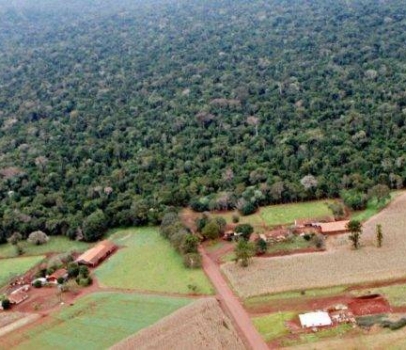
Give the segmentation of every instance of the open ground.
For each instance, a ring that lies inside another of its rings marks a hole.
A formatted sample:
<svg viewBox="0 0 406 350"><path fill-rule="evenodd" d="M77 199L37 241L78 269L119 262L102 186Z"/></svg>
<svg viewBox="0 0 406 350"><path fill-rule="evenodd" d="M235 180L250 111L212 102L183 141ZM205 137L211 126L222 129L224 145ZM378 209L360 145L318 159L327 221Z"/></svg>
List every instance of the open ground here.
<svg viewBox="0 0 406 350"><path fill-rule="evenodd" d="M0 259L0 287L4 286L12 278L18 276L25 273L25 272L33 267L37 264L44 259L44 256L35 256L31 257L24 257L5 259Z"/></svg>
<svg viewBox="0 0 406 350"><path fill-rule="evenodd" d="M116 232L111 238L117 244L124 247L119 250L96 270L96 275L101 286L108 287L138 290L139 291L147 291L188 294L193 292L199 294L213 294L213 288L202 270L198 269L188 269L184 267L181 256L173 250L168 241L160 236L157 228L138 228L134 229L129 229Z"/></svg>
<svg viewBox="0 0 406 350"><path fill-rule="evenodd" d="M395 279L404 277L406 273L406 260L404 256L406 249L406 208L406 193L398 197L386 208L367 222L364 226L364 231L362 239L362 248L358 251L354 251L348 243L322 253L312 254L304 254L282 257L254 259L252 264L247 269L242 269L234 263L227 263L221 266L233 287L241 297L246 298L251 296L293 290L302 290L325 287ZM376 248L375 233L377 223L382 225L384 234L384 243L382 248Z"/></svg>

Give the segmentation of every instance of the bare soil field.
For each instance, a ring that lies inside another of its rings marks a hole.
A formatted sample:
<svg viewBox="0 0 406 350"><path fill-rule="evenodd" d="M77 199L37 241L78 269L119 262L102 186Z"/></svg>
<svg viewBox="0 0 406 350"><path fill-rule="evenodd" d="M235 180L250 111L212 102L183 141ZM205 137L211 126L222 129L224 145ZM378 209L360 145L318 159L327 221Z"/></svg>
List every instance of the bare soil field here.
<svg viewBox="0 0 406 350"><path fill-rule="evenodd" d="M302 254L289 256L268 258L254 258L252 264L246 268L242 268L234 263L227 263L222 266L223 271L238 294L244 298L257 295L294 290L304 290L312 288L316 288L399 279L406 275L406 260L405 256L406 248L406 193L394 200L388 207L365 223L361 240L362 247L357 252L353 250L350 243L338 245L332 249L325 252L312 254ZM376 248L375 233L377 223L382 225L384 240L382 248Z"/></svg>
<svg viewBox="0 0 406 350"><path fill-rule="evenodd" d="M10 315L13 314L18 314L12 317L16 316L18 317L11 322L4 324L0 326L0 337L1 337L18 329L32 323L41 317L39 314L34 314L14 313L9 313ZM6 321L3 319L3 315L0 315L0 320L2 321Z"/></svg>
<svg viewBox="0 0 406 350"><path fill-rule="evenodd" d="M166 317L154 325L149 327L122 341L111 348L114 350L125 350L136 349L140 350L165 349L232 349L239 350L246 349L243 343L236 333L230 320L224 314L215 298L205 298L185 307Z"/></svg>

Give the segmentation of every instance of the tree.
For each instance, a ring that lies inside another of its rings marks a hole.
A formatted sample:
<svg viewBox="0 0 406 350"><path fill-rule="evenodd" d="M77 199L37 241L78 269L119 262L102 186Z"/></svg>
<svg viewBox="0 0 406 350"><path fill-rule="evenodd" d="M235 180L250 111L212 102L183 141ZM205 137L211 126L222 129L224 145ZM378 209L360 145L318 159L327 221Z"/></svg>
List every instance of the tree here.
<svg viewBox="0 0 406 350"><path fill-rule="evenodd" d="M84 240L88 242L92 242L97 240L102 237L106 230L108 225L107 218L102 210L98 209L86 218L83 223L83 230Z"/></svg>
<svg viewBox="0 0 406 350"><path fill-rule="evenodd" d="M264 239L260 238L261 239L256 240L255 245L257 255L258 254L262 254L266 253L267 249L267 243Z"/></svg>
<svg viewBox="0 0 406 350"><path fill-rule="evenodd" d="M183 260L185 267L190 268L197 268L201 267L201 264L202 260L200 254L196 253L188 253L183 256Z"/></svg>
<svg viewBox="0 0 406 350"><path fill-rule="evenodd" d="M387 199L390 198L390 190L388 186L386 185L379 184L374 186L368 191L368 197L371 198L376 198L378 202L383 202Z"/></svg>
<svg viewBox="0 0 406 350"><path fill-rule="evenodd" d="M79 265L75 262L70 262L67 266L67 270L69 278L70 277L77 277L79 273Z"/></svg>
<svg viewBox="0 0 406 350"><path fill-rule="evenodd" d="M332 212L336 220L340 220L344 218L345 216L345 211L344 207L342 203L336 201L328 204L328 207Z"/></svg>
<svg viewBox="0 0 406 350"><path fill-rule="evenodd" d="M360 239L362 232L362 225L360 221L356 220L352 220L347 223L347 228L350 232L349 238L353 245L354 249L359 249L360 245Z"/></svg>
<svg viewBox="0 0 406 350"><path fill-rule="evenodd" d="M181 251L183 254L196 253L197 253L199 241L198 237L190 233L188 233L184 238L181 247Z"/></svg>
<svg viewBox="0 0 406 350"><path fill-rule="evenodd" d="M48 242L49 238L44 232L40 231L33 231L28 237L27 241L32 244L39 245L40 245L44 244Z"/></svg>
<svg viewBox="0 0 406 350"><path fill-rule="evenodd" d="M255 249L254 244L243 239L242 239L237 242L237 243L234 250L236 258L235 259L236 263L240 262L242 267L247 267L249 263L251 258L255 255Z"/></svg>
<svg viewBox="0 0 406 350"><path fill-rule="evenodd" d="M219 238L220 233L220 229L217 223L213 220L214 221L211 221L203 228L202 232L203 236L207 239L211 239L211 240Z"/></svg>
<svg viewBox="0 0 406 350"><path fill-rule="evenodd" d="M235 229L235 233L239 234L240 237L246 241L249 241L250 237L254 230L252 226L249 224L238 224Z"/></svg>
<svg viewBox="0 0 406 350"><path fill-rule="evenodd" d="M8 238L8 242L13 245L15 245L20 241L21 241L23 237L22 236L19 232L15 232Z"/></svg>
<svg viewBox="0 0 406 350"><path fill-rule="evenodd" d="M10 300L6 298L7 299L3 299L1 302L2 308L5 310L7 310L11 308L11 304Z"/></svg>
<svg viewBox="0 0 406 350"><path fill-rule="evenodd" d="M383 239L382 225L381 224L377 224L376 227L376 235L377 243L378 247L382 247Z"/></svg>

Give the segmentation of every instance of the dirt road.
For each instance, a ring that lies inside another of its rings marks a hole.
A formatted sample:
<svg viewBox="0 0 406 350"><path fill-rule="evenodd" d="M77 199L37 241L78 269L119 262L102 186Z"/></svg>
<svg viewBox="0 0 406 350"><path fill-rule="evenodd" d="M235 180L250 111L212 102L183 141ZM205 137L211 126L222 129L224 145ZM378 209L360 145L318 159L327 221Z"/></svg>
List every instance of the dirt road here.
<svg viewBox="0 0 406 350"><path fill-rule="evenodd" d="M208 256L205 250L201 246L200 251L203 261L203 269L211 281L217 291L221 304L227 309L228 313L233 319L235 324L238 329L239 333L243 336L245 341L250 348L254 350L268 350L268 347L253 325L247 313L228 285L221 273L218 267Z"/></svg>

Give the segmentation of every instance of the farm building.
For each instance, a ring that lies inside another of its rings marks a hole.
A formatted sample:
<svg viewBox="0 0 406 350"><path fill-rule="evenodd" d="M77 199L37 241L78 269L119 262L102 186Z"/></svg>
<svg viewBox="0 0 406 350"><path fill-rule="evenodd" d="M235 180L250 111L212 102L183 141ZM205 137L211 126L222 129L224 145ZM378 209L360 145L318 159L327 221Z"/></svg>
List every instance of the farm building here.
<svg viewBox="0 0 406 350"><path fill-rule="evenodd" d="M300 314L299 316L300 322L303 328L310 328L319 327L330 326L332 325L332 321L328 313L323 311L315 311L317 312L312 312L304 314Z"/></svg>
<svg viewBox="0 0 406 350"><path fill-rule="evenodd" d="M47 277L47 281L52 283L56 283L59 278L63 278L65 282L68 278L68 273L66 269L59 269L54 272L54 273Z"/></svg>
<svg viewBox="0 0 406 350"><path fill-rule="evenodd" d="M322 234L337 234L344 233L348 232L347 225L349 221L348 220L344 220L342 221L336 221L323 223L323 222L314 223L313 225L314 227L319 229Z"/></svg>
<svg viewBox="0 0 406 350"><path fill-rule="evenodd" d="M8 295L8 298L11 304L19 305L17 304L19 304L28 298L28 294L26 293L29 289L29 287L30 286L26 285L15 290Z"/></svg>
<svg viewBox="0 0 406 350"><path fill-rule="evenodd" d="M118 248L111 241L105 240L88 250L77 258L76 261L78 264L85 265L92 267L94 267L101 263L105 259L114 252Z"/></svg>

